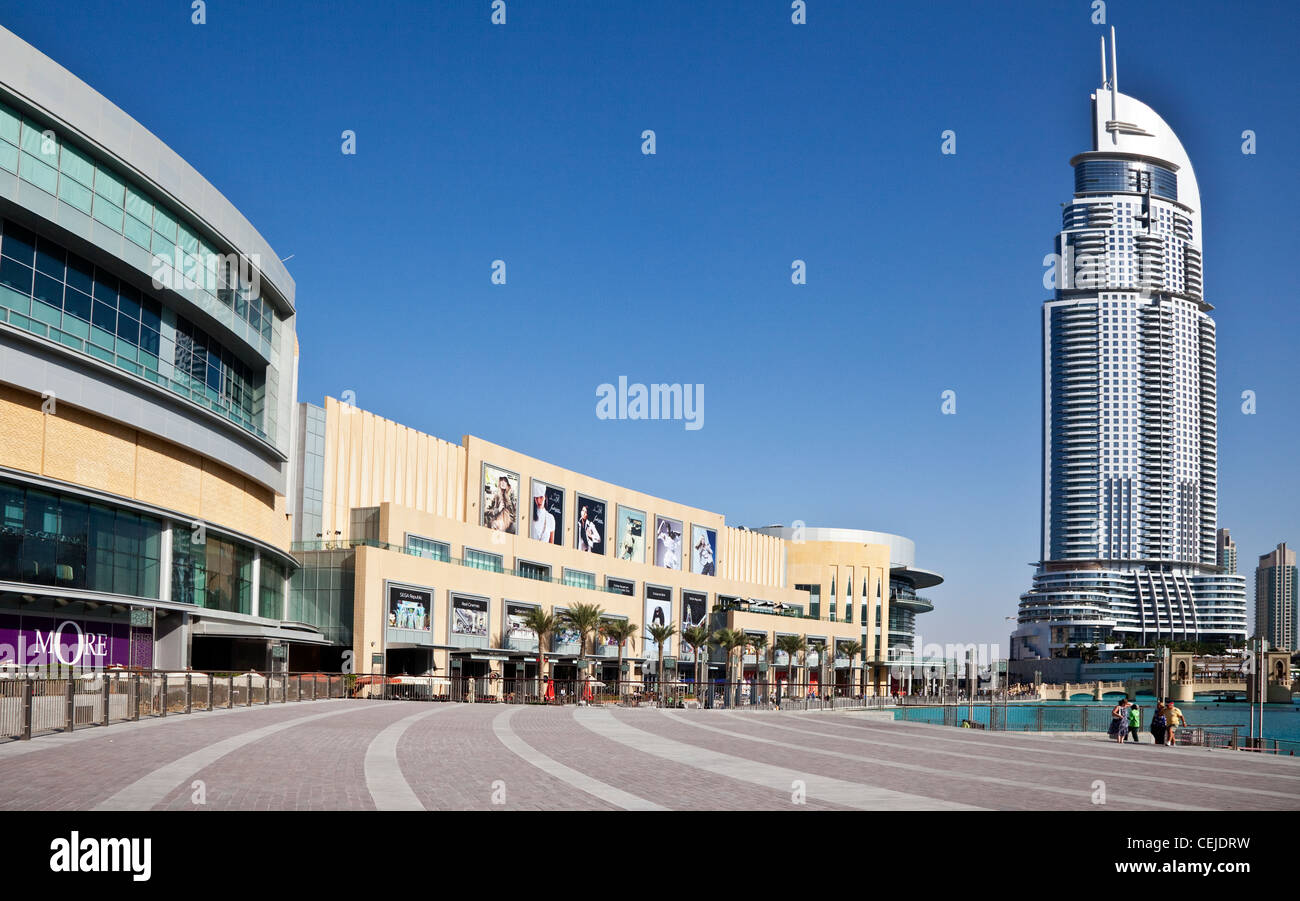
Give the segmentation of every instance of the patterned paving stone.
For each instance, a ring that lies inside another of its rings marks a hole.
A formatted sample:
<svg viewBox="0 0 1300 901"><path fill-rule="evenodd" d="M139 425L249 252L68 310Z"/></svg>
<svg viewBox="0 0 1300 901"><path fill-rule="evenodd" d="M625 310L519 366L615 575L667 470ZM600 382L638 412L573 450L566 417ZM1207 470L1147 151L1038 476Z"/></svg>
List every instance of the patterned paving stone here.
<svg viewBox="0 0 1300 901"><path fill-rule="evenodd" d="M888 721L852 713L547 708L336 700L241 708L96 728L0 745L0 809L87 810L101 805L196 810L369 810L419 808L434 810L541 810L657 808L757 810L967 806L1006 809L1300 809L1300 760L1155 746L1120 747L1096 737L1055 738L1033 734L994 733ZM803 773L814 788L800 805L781 781ZM1105 782L1105 804L1094 803L1097 782ZM202 782L203 804L195 804L195 780Z"/></svg>

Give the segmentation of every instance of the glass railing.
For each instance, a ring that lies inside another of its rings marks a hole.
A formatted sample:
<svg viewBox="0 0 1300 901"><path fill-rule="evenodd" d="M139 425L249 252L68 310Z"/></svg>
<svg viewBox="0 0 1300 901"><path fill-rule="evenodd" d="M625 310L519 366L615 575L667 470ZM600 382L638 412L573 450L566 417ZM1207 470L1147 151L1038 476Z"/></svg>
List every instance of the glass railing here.
<svg viewBox="0 0 1300 901"><path fill-rule="evenodd" d="M714 605L713 612L730 612L751 613L765 615L772 615L793 618L811 619L821 621L821 617L803 613L801 609L780 610L769 608L754 608L734 603ZM832 619L827 621L836 621Z"/></svg>
<svg viewBox="0 0 1300 901"><path fill-rule="evenodd" d="M567 587L609 593L624 594L616 589L590 584L575 584L562 578L539 576L535 570L518 569L493 566L480 559L470 559L447 556L434 556L426 551L372 539L348 539L331 541L294 542L291 546L292 552L305 552L327 550L345 550L357 547L372 547L396 552L436 562L442 562L463 567L504 574L533 581L542 581Z"/></svg>

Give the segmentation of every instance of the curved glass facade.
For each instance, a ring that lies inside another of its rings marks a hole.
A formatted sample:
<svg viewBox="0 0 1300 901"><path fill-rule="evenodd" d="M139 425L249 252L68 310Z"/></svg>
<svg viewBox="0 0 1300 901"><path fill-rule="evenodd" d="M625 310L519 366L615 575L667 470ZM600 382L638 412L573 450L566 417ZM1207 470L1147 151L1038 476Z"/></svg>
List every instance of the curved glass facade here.
<svg viewBox="0 0 1300 901"><path fill-rule="evenodd" d="M1086 159L1075 165L1075 193L1146 193L1149 189L1152 194L1174 201L1178 201L1177 178L1174 172L1158 165L1134 160L1120 159Z"/></svg>
<svg viewBox="0 0 1300 901"><path fill-rule="evenodd" d="M226 417L261 438L268 437L262 427L266 377L244 364L212 337L147 294L122 281L102 267L95 266L55 242L7 220L0 220L0 320L46 337L168 389Z"/></svg>
<svg viewBox="0 0 1300 901"><path fill-rule="evenodd" d="M10 171L24 181L56 197L148 252L162 257L216 261L225 258L184 225L183 218L97 160L62 141L56 132L0 103L0 168ZM231 329L242 335L266 357L270 358L274 315L269 303L230 276L225 267L215 266L191 287L225 306L237 319L241 327Z"/></svg>
<svg viewBox="0 0 1300 901"><path fill-rule="evenodd" d="M172 600L210 609L246 614L251 613L253 586L253 552L251 548L230 540L207 534L202 542L196 543L191 539L196 533L178 532L174 536L172 555Z"/></svg>
<svg viewBox="0 0 1300 901"><path fill-rule="evenodd" d="M154 518L69 495L0 480L0 580L157 599L159 595L162 522Z"/></svg>

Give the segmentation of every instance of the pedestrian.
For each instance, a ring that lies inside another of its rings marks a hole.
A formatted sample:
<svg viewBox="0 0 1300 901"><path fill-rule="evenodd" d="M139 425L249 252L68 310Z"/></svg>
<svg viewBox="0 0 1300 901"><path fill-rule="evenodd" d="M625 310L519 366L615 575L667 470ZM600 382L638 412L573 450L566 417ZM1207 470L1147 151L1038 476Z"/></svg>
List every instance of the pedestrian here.
<svg viewBox="0 0 1300 901"><path fill-rule="evenodd" d="M1112 720L1108 732L1111 738L1119 743L1123 743L1127 734L1128 728L1127 697L1112 709Z"/></svg>
<svg viewBox="0 0 1300 901"><path fill-rule="evenodd" d="M1176 728L1182 726L1186 726L1186 721L1180 709L1176 707L1171 698L1165 698L1165 716L1167 724L1166 746L1173 746L1176 742Z"/></svg>
<svg viewBox="0 0 1300 901"><path fill-rule="evenodd" d="M1150 726L1150 730L1153 736L1154 743L1157 745L1165 745L1167 728L1167 720L1165 714L1165 708L1157 700Z"/></svg>
<svg viewBox="0 0 1300 901"><path fill-rule="evenodd" d="M1139 742L1139 734L1141 727L1141 714L1139 705L1133 704L1128 713L1129 721L1129 736L1131 741L1135 743Z"/></svg>

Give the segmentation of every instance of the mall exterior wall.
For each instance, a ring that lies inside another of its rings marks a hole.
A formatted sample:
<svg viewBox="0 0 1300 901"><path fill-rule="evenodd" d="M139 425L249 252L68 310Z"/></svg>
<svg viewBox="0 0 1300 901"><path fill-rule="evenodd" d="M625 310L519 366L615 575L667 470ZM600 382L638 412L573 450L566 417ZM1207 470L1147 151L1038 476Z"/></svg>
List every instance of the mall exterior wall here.
<svg viewBox="0 0 1300 901"><path fill-rule="evenodd" d="M216 663L234 642L253 642L269 665L272 646L294 640L319 645L322 636L284 624L289 577L295 568L286 500L294 427L297 350L293 281L275 252L236 208L184 160L112 102L11 33L0 27L0 654L10 666L107 665L178 668L194 664L196 641Z"/></svg>
<svg viewBox="0 0 1300 901"><path fill-rule="evenodd" d="M738 629L768 637L762 661L749 650L743 676L777 681L787 663L773 648L780 635L798 635L823 648L860 640L868 649L868 661L836 653L834 664L818 653L797 662L800 676L823 686L834 677L844 693L887 691L886 644L875 622L888 622L892 545L912 542L885 534L885 542L800 541L728 525L723 515L591 477L472 436L455 445L327 397L323 408L305 404L297 420L307 428L301 444L321 451L300 454L302 490L294 500L298 522L322 522L321 530L295 545L303 567L296 584L321 584L311 574L321 555L349 555L352 655L360 671L413 675L536 676L536 639L522 638L512 618L535 606L558 615L576 603L598 604L609 619L627 619L642 626L642 632L625 650L629 679L655 676L658 650L646 647L644 627L658 608L667 623ZM826 599L836 578L852 582L855 601L832 617L829 603L814 613L804 581L817 584ZM532 498L538 486L553 493L543 497L549 512L559 507L551 542L532 537ZM492 528L493 496L503 474L515 500L518 520L511 528ZM545 649L545 675L575 672L578 646L558 640ZM598 552L580 547L579 511L584 505L605 524ZM676 566L665 566L656 536L662 522L682 536ZM664 655L681 663L668 677L693 678L693 655L674 637ZM594 652L606 661L597 674L615 679L616 649L607 646ZM623 525L629 513L643 520L641 540L628 542ZM712 550L712 573L693 551L698 537ZM710 676L723 677L722 659L714 652ZM317 599L303 599L302 610L324 609Z"/></svg>

